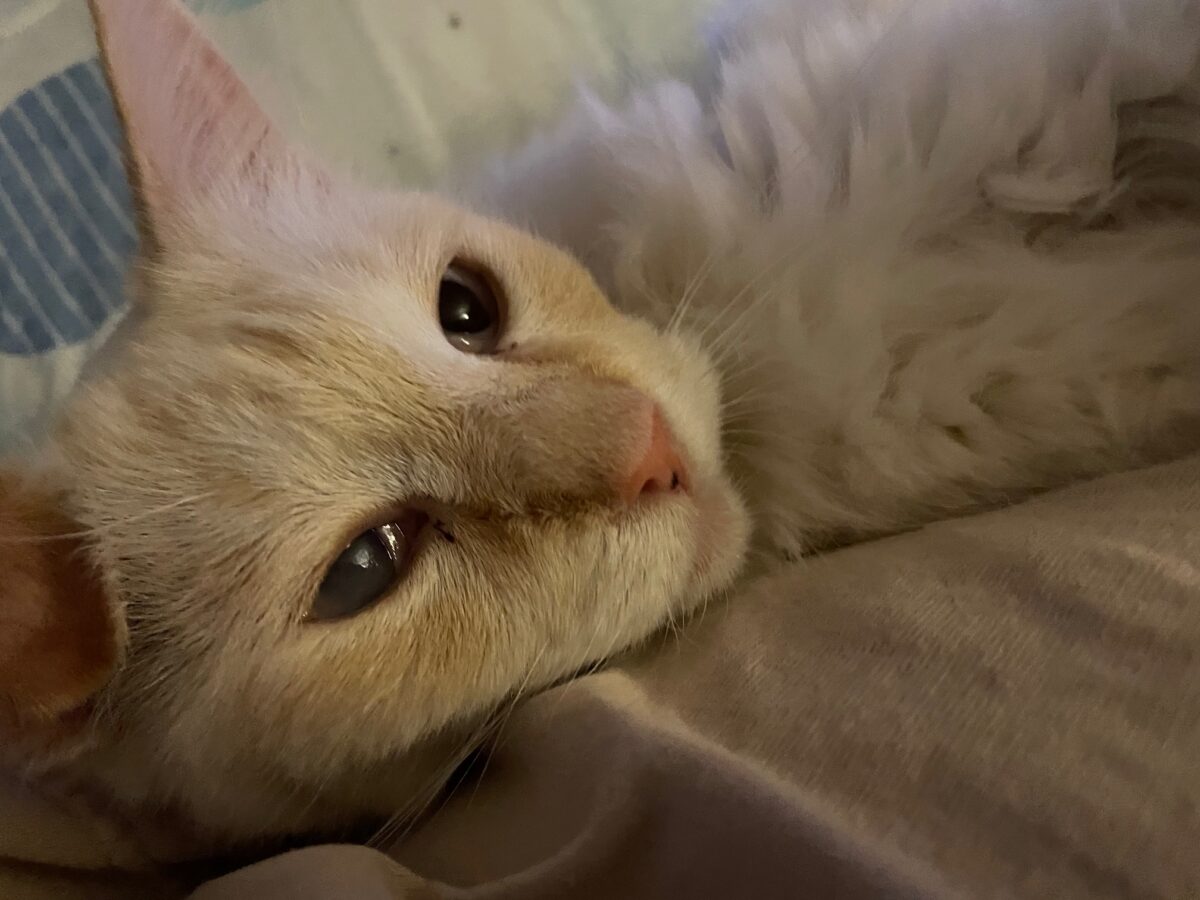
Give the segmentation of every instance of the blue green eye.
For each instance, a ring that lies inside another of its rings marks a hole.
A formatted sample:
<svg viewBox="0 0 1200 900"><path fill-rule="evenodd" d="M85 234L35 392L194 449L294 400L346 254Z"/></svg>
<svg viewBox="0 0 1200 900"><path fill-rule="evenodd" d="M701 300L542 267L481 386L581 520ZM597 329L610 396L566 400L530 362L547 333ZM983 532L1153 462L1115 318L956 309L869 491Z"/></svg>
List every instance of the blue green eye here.
<svg viewBox="0 0 1200 900"><path fill-rule="evenodd" d="M428 519L424 513L414 510L405 512L398 521L374 527L362 533L349 543L328 569L306 618L310 621L329 621L350 617L370 607L390 592L402 579L411 565L417 540Z"/></svg>

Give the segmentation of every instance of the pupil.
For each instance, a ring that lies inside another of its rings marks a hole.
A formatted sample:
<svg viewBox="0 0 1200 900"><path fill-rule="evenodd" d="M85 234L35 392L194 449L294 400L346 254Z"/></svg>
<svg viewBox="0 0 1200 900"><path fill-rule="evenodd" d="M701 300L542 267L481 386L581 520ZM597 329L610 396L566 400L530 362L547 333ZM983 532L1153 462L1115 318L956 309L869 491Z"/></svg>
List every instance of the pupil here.
<svg viewBox="0 0 1200 900"><path fill-rule="evenodd" d="M440 282L439 315L441 327L446 331L452 333L476 334L487 331L492 325L492 315L471 288L454 280L447 279Z"/></svg>

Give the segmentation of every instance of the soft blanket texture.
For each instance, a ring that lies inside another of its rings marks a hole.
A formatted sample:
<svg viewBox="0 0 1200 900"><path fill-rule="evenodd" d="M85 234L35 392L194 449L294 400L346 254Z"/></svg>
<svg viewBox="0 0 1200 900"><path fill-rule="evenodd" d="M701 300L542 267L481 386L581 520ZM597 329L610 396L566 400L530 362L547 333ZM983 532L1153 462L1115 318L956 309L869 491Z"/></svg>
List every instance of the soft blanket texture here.
<svg viewBox="0 0 1200 900"><path fill-rule="evenodd" d="M1175 464L1099 480L1001 511L950 522L795 565L708 614L669 646L539 696L514 714L481 782L464 785L427 825L387 848L405 869L363 848L323 847L285 855L206 886L200 900L343 897L598 898L725 897L1188 897L1200 892L1200 528L1200 457Z"/></svg>

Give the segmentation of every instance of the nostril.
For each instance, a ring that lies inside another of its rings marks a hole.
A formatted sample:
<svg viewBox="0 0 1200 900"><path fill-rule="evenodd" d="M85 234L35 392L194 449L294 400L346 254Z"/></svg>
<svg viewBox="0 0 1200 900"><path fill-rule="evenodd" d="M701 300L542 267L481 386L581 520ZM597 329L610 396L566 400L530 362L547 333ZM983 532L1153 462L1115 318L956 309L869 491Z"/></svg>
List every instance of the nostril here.
<svg viewBox="0 0 1200 900"><path fill-rule="evenodd" d="M636 502L639 497L659 493L664 493L687 489L687 479L683 465L660 411L656 408L651 413L650 432L640 456L629 470L618 487L621 498L627 503Z"/></svg>
<svg viewBox="0 0 1200 900"><path fill-rule="evenodd" d="M646 479L641 488L640 495L674 491L680 488L682 483L678 471L672 470L670 472L652 476Z"/></svg>

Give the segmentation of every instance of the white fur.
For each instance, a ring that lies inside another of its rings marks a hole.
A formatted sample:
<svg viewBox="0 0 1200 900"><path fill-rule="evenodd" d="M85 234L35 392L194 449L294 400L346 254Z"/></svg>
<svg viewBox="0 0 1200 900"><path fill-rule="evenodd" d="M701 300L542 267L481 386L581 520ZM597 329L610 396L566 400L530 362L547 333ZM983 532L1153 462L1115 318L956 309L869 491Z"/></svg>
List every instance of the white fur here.
<svg viewBox="0 0 1200 900"><path fill-rule="evenodd" d="M726 391L726 429L734 464L766 541L786 553L902 527L1074 479L1175 454L1200 443L1200 111L1195 102L1200 11L1187 0L1029 0L776 2L732 5L704 85L654 85L617 110L590 101L569 122L499 170L483 196L484 204L577 252L620 307L663 323L683 304L682 328L699 333L720 360Z"/></svg>

